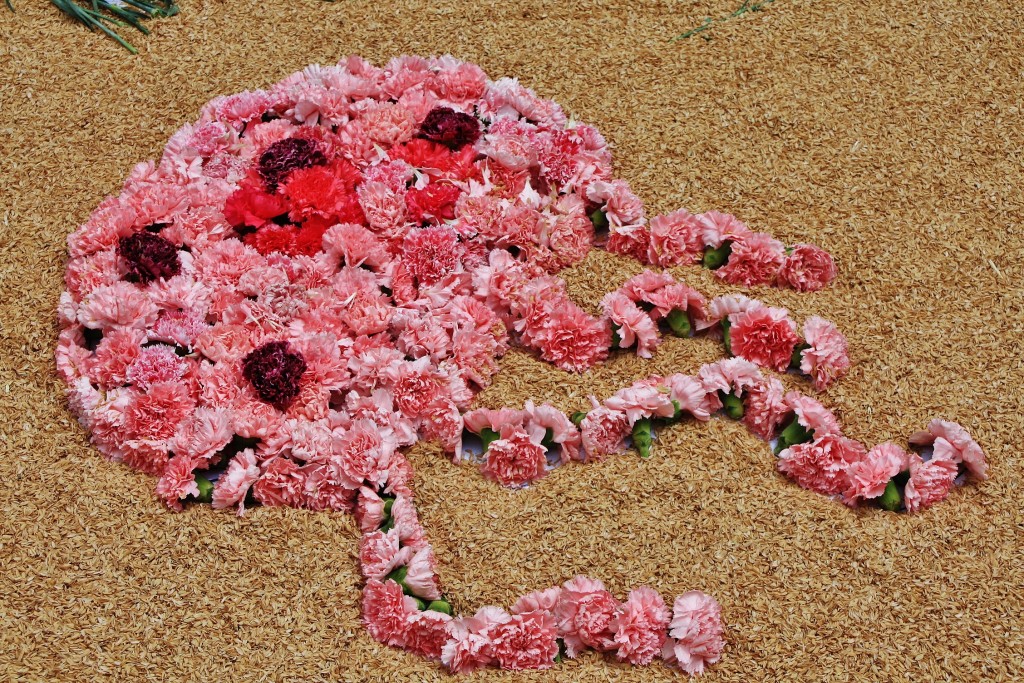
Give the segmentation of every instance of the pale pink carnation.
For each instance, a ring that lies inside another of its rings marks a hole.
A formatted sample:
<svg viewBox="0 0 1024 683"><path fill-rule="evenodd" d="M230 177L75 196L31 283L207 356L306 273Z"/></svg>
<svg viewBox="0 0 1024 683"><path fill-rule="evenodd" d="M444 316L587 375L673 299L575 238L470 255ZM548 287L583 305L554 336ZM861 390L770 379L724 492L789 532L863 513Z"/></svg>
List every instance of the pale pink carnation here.
<svg viewBox="0 0 1024 683"><path fill-rule="evenodd" d="M891 479L909 466L910 456L906 451L894 443L888 442L877 445L868 452L864 459L853 463L847 467L847 475L849 479L849 486L843 494L844 502L852 506L861 501L880 497Z"/></svg>
<svg viewBox="0 0 1024 683"><path fill-rule="evenodd" d="M404 595L401 586L392 580L385 581L369 580L364 589L362 605L362 620L372 637L379 641L391 646L404 647L411 621L418 612L415 599Z"/></svg>
<svg viewBox="0 0 1024 683"><path fill-rule="evenodd" d="M457 618L449 622L448 629L450 639L443 648L441 657L442 663L455 673L466 673L489 665L493 660L493 652L491 644L491 634L502 624L510 621L511 615L499 608L487 606L478 610L474 616Z"/></svg>
<svg viewBox="0 0 1024 683"><path fill-rule="evenodd" d="M661 654L670 620L669 610L662 597L653 588L641 587L630 592L626 601L620 605L611 624L614 634L613 639L617 645L616 657L635 665L646 665Z"/></svg>
<svg viewBox="0 0 1024 683"><path fill-rule="evenodd" d="M513 615L508 621L494 627L491 633L491 651L502 669L513 670L537 670L551 668L558 653L559 648L556 640L559 634L555 624L555 619L548 613L541 610Z"/></svg>
<svg viewBox="0 0 1024 683"><path fill-rule="evenodd" d="M730 316L730 348L733 354L747 359L761 366L766 367L782 372L790 365L794 349L799 340L795 330L795 325L789 317L786 309L771 307L760 307Z"/></svg>
<svg viewBox="0 0 1024 683"><path fill-rule="evenodd" d="M544 327L544 331L536 343L543 359L564 370L582 372L607 359L611 342L611 331L607 322L589 315L577 306L553 310Z"/></svg>
<svg viewBox="0 0 1024 683"><path fill-rule="evenodd" d="M676 373L665 378L662 383L669 389L669 397L678 404L681 410L689 413L695 418L701 421L708 421L712 412L720 409L720 403L714 393L718 390L713 389L710 394L703 381L697 377Z"/></svg>
<svg viewBox="0 0 1024 683"><path fill-rule="evenodd" d="M452 617L444 613L431 610L424 610L412 615L409 620L404 648L414 654L436 660L441 658L443 649L450 639L448 628Z"/></svg>
<svg viewBox="0 0 1024 683"><path fill-rule="evenodd" d="M533 592L523 596L512 606L511 613L516 614L540 610L553 613L561 591L561 587L556 586L547 589Z"/></svg>
<svg viewBox="0 0 1024 683"><path fill-rule="evenodd" d="M590 410L580 424L583 448L586 452L588 460L600 460L604 455L619 453L625 449L625 439L630 433L630 424L625 413L600 406Z"/></svg>
<svg viewBox="0 0 1024 683"><path fill-rule="evenodd" d="M696 326L698 330L705 329L714 325L734 314L743 312L764 306L761 301L739 294L730 294L715 297L711 302L706 320L697 322Z"/></svg>
<svg viewBox="0 0 1024 683"><path fill-rule="evenodd" d="M265 506L288 506L297 507L301 506L304 500L304 478L298 464L288 459L280 456L262 464L260 478L253 484L253 496Z"/></svg>
<svg viewBox="0 0 1024 683"><path fill-rule="evenodd" d="M788 285L798 291L818 291L827 286L836 276L836 267L834 261L829 253L815 245L803 244L796 244L786 258L779 272L779 281Z"/></svg>
<svg viewBox="0 0 1024 683"><path fill-rule="evenodd" d="M816 438L828 435L840 435L842 431L838 421L832 412L815 399L802 394L797 391L789 391L784 398L785 402L794 412L799 423Z"/></svg>
<svg viewBox="0 0 1024 683"><path fill-rule="evenodd" d="M616 327L615 330L619 337L619 347L624 349L636 345L638 355L644 358L651 358L660 340L657 327L648 315L635 304L624 294L620 292L614 292L607 295L602 299L601 306L604 313Z"/></svg>
<svg viewBox="0 0 1024 683"><path fill-rule="evenodd" d="M188 363L184 359L177 355L171 347L164 345L156 345L141 349L138 356L127 369L126 380L143 390L147 390L156 383L163 382L177 382L184 376L188 368Z"/></svg>
<svg viewBox="0 0 1024 683"><path fill-rule="evenodd" d="M551 431L551 443L560 446L561 462L580 459L581 436L578 428L563 412L546 403L536 406L532 400L528 400L523 408L527 416L527 430L536 438L537 433L543 439L547 432Z"/></svg>
<svg viewBox="0 0 1024 683"><path fill-rule="evenodd" d="M703 230L697 217L682 209L680 209L668 214L656 216L649 221L649 228L651 237L649 259L652 263L665 267L694 263L701 259L704 247Z"/></svg>
<svg viewBox="0 0 1024 683"><path fill-rule="evenodd" d="M378 530L384 521L384 500L373 490L365 486L359 489L355 511L356 519L363 534Z"/></svg>
<svg viewBox="0 0 1024 683"><path fill-rule="evenodd" d="M745 408L743 421L752 432L763 439L770 440L775 436L776 431L791 410L784 400L785 389L779 380L773 377L748 387L745 399Z"/></svg>
<svg viewBox="0 0 1024 683"><path fill-rule="evenodd" d="M753 234L748 227L734 216L716 211L709 211L695 217L701 227L704 244L716 249L725 241L733 241L745 239Z"/></svg>
<svg viewBox="0 0 1024 683"><path fill-rule="evenodd" d="M934 449L934 458L950 460L955 463L962 463L972 475L981 480L987 479L988 464L983 450L962 426L954 422L934 418L929 423L926 431L915 432L910 438L910 443L922 446L932 445Z"/></svg>
<svg viewBox="0 0 1024 683"><path fill-rule="evenodd" d="M431 546L425 544L414 553L408 563L405 584L414 595L429 602L441 598L441 593L436 572L436 561Z"/></svg>
<svg viewBox="0 0 1024 683"><path fill-rule="evenodd" d="M401 547L399 533L393 528L387 532L377 530L366 533L361 537L359 554L361 570L365 578L382 580L397 567L407 565L412 555L412 550L407 547Z"/></svg>
<svg viewBox="0 0 1024 683"><path fill-rule="evenodd" d="M676 598L668 637L663 648L663 658L670 663L677 663L683 670L692 675L702 674L706 666L718 662L725 644L724 631L721 616L721 607L713 597L699 591L690 591Z"/></svg>
<svg viewBox="0 0 1024 683"><path fill-rule="evenodd" d="M198 496L200 492L195 480L194 470L195 466L194 461L186 456L177 456L170 459L159 480L156 487L156 493L170 508L179 511L183 509L181 501L189 496Z"/></svg>
<svg viewBox="0 0 1024 683"><path fill-rule="evenodd" d="M805 340L810 348L802 350L800 366L802 372L811 376L816 389L823 390L844 375L851 366L847 351L847 339L833 323L817 316L812 316L806 320L803 329Z"/></svg>
<svg viewBox="0 0 1024 683"><path fill-rule="evenodd" d="M568 656L575 657L588 646L598 650L611 650L615 648L613 621L620 604L605 587L601 581L580 575L564 583L555 607L559 635L564 639Z"/></svg>
<svg viewBox="0 0 1024 683"><path fill-rule="evenodd" d="M908 512L917 512L937 502L944 500L952 489L958 472L957 464L953 461L942 457L934 457L925 463L918 454L912 454L909 459L910 477L904 489L904 504Z"/></svg>
<svg viewBox="0 0 1024 683"><path fill-rule="evenodd" d="M492 441L487 451L481 470L485 475L505 486L520 486L531 483L544 476L546 463L545 450L537 440L532 439L523 427L515 425L505 425L501 428L499 440Z"/></svg>
<svg viewBox="0 0 1024 683"><path fill-rule="evenodd" d="M260 472L254 451L250 449L244 449L234 456L228 464L226 471L221 475L216 484L213 493L213 507L219 509L228 508L238 503L238 515L244 513L244 501L251 486L259 478Z"/></svg>
<svg viewBox="0 0 1024 683"><path fill-rule="evenodd" d="M715 392L719 391L741 395L747 387L753 386L763 381L763 377L755 364L744 358L738 357L726 359L703 365L698 372L707 392Z"/></svg>
<svg viewBox="0 0 1024 683"><path fill-rule="evenodd" d="M863 445L856 441L842 436L826 435L811 442L796 444L782 451L777 462L778 469L798 483L801 487L826 495L835 495L843 493L850 487L849 467L865 458L866 450Z"/></svg>
<svg viewBox="0 0 1024 683"><path fill-rule="evenodd" d="M741 240L733 241L731 253L726 264L716 270L716 275L731 284L750 286L769 284L774 282L785 258L783 244L764 233L754 233Z"/></svg>
<svg viewBox="0 0 1024 683"><path fill-rule="evenodd" d="M604 405L613 411L625 413L630 426L634 425L639 419L654 417L668 418L673 416L675 412L675 407L668 392L660 391L656 386L636 385L620 390L604 401Z"/></svg>

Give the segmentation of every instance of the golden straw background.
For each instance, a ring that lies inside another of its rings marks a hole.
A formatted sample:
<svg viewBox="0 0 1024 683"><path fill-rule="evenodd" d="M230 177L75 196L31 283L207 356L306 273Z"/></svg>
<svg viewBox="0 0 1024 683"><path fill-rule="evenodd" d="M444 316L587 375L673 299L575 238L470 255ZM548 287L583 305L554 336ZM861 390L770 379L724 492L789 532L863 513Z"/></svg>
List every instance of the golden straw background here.
<svg viewBox="0 0 1024 683"><path fill-rule="evenodd" d="M72 25L43 0L15 0L17 15L0 7L0 679L14 681L452 681L438 665L372 642L358 620L357 529L347 515L255 508L241 518L200 506L172 515L153 497L154 479L101 459L68 411L54 370L55 312L66 259L65 239L139 161L158 156L167 138L213 96L266 86L307 65L358 53L381 65L399 53L450 53L480 64L492 77L513 76L600 129L614 146L618 172L647 203L649 215L677 208L726 210L788 242L815 241L836 255L840 276L830 290L810 295L760 288L752 294L803 319L816 313L835 320L849 337L853 371L821 399L839 415L849 435L868 442L903 439L935 415L963 423L989 453L992 480L956 490L948 501L915 516L847 508L782 479L765 445L736 423L682 424L662 433L650 462L630 453L598 464L564 467L528 491L510 492L450 463L429 444L412 451L420 513L437 552L443 584L459 610L510 603L521 593L557 584L582 571L601 579L619 596L646 582L668 597L696 588L718 597L728 626L726 653L705 681L1018 681L1024 679L1024 473L1021 468L1024 199L1022 191L1024 32L1020 13L1005 2L779 0L760 13L717 25L708 34L673 43L671 37L736 8L740 0L591 3L378 0L182 1L180 16L151 23L153 36L129 35L140 56ZM721 354L714 342L673 340L649 362L625 355L584 376L570 376L513 352L480 404L517 406L529 396L572 410L652 372L692 371ZM658 663L640 670L589 654L544 673L481 672L470 681L670 681L687 677ZM640 267L600 252L566 275L573 295L589 308ZM697 267L673 272L709 295L730 291Z"/></svg>

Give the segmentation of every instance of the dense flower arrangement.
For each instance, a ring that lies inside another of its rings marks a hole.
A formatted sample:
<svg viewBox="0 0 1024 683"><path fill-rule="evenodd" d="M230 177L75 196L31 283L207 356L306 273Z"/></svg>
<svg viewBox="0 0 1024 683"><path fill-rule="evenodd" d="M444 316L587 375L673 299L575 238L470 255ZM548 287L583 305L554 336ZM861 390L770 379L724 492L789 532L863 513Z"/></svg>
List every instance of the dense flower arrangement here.
<svg viewBox="0 0 1024 683"><path fill-rule="evenodd" d="M491 82L477 66L452 59L402 57L379 69L354 56L333 67L309 67L268 90L217 98L171 138L159 163L138 164L118 197L107 198L69 240L70 260L59 308L58 368L67 383L71 407L103 455L159 477L156 493L174 510L192 499L239 511L256 504L354 512L360 527L364 622L375 639L440 661L457 673L487 666L538 670L590 647L638 665L659 657L693 674L719 659L724 643L720 607L711 596L690 591L669 605L650 588L637 588L620 602L599 581L583 576L521 598L509 611L487 606L472 616L454 617L435 571L435 559L413 504L412 470L401 450L422 438L437 441L457 461L474 460L485 475L507 486L526 486L565 461L594 461L632 446L649 457L657 425L724 412L776 446L778 468L802 486L854 505L864 501L915 512L945 497L962 471L985 478L984 453L961 427L938 419L912 438L914 453L889 442L870 449L843 435L836 418L817 401L762 375L760 368L801 373L823 390L850 367L845 338L831 322L812 316L799 327L786 311L737 294L711 300L663 272L644 271L604 298L597 317L572 302L556 272L583 259L595 244L659 267L701 263L734 285L774 284L812 292L833 280L836 268L829 254L812 245L785 246L726 214L678 211L646 221L641 201L611 173L611 154L596 128L567 119L560 107L507 78ZM730 356L689 376L649 377L571 417L546 404L499 410L469 409L474 395L489 384L508 345L517 343L567 371L584 371L622 348L650 358L663 334L716 336Z"/></svg>

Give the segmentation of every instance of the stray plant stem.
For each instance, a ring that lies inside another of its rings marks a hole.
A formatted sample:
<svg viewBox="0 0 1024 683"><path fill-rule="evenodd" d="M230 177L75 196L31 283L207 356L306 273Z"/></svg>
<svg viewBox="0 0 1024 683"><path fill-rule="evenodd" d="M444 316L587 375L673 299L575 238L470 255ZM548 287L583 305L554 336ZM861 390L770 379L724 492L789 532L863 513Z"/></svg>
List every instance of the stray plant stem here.
<svg viewBox="0 0 1024 683"><path fill-rule="evenodd" d="M756 2L749 0L745 0L742 5L731 13L727 15L714 19L707 16L702 24L681 34L672 40L679 40L691 37L702 33L710 29L714 24L732 19L741 16L750 12L757 12L761 11L768 5L776 0L760 0ZM703 36L706 40L710 40L710 36Z"/></svg>
<svg viewBox="0 0 1024 683"><path fill-rule="evenodd" d="M84 6L73 0L51 0L52 4L70 18L84 25L92 31L99 31L109 36L132 54L137 54L137 49L121 37L114 28L132 27L147 36L150 32L141 22L147 19L177 15L178 9L173 0L160 0L156 3L145 0L86 0L89 4ZM11 0L5 0L7 7L14 12Z"/></svg>

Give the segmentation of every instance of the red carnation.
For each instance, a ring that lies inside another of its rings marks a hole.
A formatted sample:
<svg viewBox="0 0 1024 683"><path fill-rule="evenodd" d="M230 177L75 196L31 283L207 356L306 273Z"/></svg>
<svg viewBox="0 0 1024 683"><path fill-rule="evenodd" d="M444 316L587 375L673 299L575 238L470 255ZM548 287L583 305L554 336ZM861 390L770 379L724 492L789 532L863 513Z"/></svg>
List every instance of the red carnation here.
<svg viewBox="0 0 1024 683"><path fill-rule="evenodd" d="M480 126L478 120L470 114L459 112L447 107L437 107L429 112L420 127L420 137L439 143L453 150L476 142L480 135Z"/></svg>
<svg viewBox="0 0 1024 683"><path fill-rule="evenodd" d="M245 182L226 199L223 211L224 215L229 224L236 226L243 226L260 227L273 218L283 214L288 210L287 204L280 196L268 193L257 187L253 183Z"/></svg>
<svg viewBox="0 0 1024 683"><path fill-rule="evenodd" d="M283 180L294 170L328 163L326 157L314 141L302 138L293 137L279 140L269 145L259 158L258 170L270 189L275 189L277 184Z"/></svg>
<svg viewBox="0 0 1024 683"><path fill-rule="evenodd" d="M243 376L252 384L260 399L283 410L300 392L300 380L307 366L302 355L290 350L289 343L282 341L266 343L246 355L243 361Z"/></svg>
<svg viewBox="0 0 1024 683"><path fill-rule="evenodd" d="M123 279L133 282L149 283L157 279L174 277L180 270L180 265L177 247L165 238L151 232L142 231L120 239L116 249L116 254L127 263L127 272Z"/></svg>
<svg viewBox="0 0 1024 683"><path fill-rule="evenodd" d="M406 202L409 215L412 221L422 223L431 221L437 223L455 218L455 205L462 193L458 187L448 183L433 182L420 190L409 190L406 195Z"/></svg>

